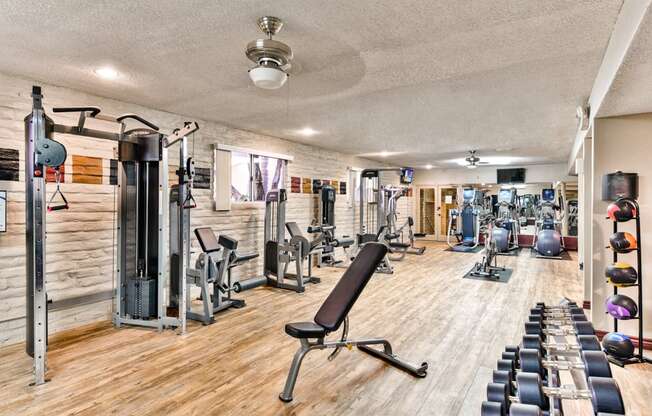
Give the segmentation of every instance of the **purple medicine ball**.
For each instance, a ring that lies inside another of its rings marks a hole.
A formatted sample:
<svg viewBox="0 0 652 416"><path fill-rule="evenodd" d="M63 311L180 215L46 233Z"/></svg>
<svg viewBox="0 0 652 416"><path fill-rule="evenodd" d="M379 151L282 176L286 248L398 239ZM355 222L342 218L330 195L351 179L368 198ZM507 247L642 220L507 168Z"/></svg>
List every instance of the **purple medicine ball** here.
<svg viewBox="0 0 652 416"><path fill-rule="evenodd" d="M637 306L633 299L627 296L619 294L610 296L606 301L605 305L607 312L613 317L617 319L624 319L622 320L630 319L636 317L638 310Z"/></svg>

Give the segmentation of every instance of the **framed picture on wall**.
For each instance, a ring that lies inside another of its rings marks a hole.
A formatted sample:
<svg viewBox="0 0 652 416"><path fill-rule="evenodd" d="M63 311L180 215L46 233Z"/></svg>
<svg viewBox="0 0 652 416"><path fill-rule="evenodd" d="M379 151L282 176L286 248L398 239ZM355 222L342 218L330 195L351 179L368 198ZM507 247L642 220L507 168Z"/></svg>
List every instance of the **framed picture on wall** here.
<svg viewBox="0 0 652 416"><path fill-rule="evenodd" d="M7 191L1 190L0 191L0 232L6 232L7 215L6 210L7 212Z"/></svg>

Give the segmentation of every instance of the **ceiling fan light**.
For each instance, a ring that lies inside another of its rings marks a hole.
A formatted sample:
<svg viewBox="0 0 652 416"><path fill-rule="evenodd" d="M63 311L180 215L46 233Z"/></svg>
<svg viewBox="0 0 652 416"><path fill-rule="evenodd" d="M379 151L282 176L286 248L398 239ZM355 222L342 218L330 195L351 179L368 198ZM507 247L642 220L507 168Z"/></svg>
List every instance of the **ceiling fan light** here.
<svg viewBox="0 0 652 416"><path fill-rule="evenodd" d="M256 87L273 90L281 88L287 80L288 74L279 68L271 66L258 66L249 70L249 76Z"/></svg>

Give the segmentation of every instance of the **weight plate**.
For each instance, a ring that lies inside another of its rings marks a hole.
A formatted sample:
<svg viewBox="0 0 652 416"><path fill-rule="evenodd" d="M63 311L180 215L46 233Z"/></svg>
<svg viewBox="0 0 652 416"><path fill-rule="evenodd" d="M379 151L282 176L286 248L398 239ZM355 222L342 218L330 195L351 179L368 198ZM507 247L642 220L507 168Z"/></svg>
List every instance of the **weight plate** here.
<svg viewBox="0 0 652 416"><path fill-rule="evenodd" d="M517 378L518 394L519 402L525 404L529 404L537 406L543 410L547 410L549 406L546 398L543 392L541 379L539 374L529 373L518 373Z"/></svg>
<svg viewBox="0 0 652 416"><path fill-rule="evenodd" d="M619 414L625 414L625 409L621 394L618 386L614 379L601 377L589 377L588 382L590 392L591 390L593 408L596 413L601 412Z"/></svg>
<svg viewBox="0 0 652 416"><path fill-rule="evenodd" d="M609 362L605 354L601 351L581 351L582 359L585 366L585 373L587 377L602 377L611 378L612 375L610 367Z"/></svg>

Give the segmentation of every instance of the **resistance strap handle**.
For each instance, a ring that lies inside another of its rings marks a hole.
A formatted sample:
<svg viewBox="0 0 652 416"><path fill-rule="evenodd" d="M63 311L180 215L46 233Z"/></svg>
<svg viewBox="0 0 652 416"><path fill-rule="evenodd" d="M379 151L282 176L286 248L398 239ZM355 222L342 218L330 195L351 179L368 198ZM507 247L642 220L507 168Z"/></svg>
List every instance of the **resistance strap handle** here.
<svg viewBox="0 0 652 416"><path fill-rule="evenodd" d="M63 194L60 189L60 173L59 168L55 168L55 173L56 189L50 198L48 202L47 209L48 212L61 210L65 209L69 209L69 205L67 200ZM63 204L56 205L52 205L53 202L57 194L60 195Z"/></svg>

